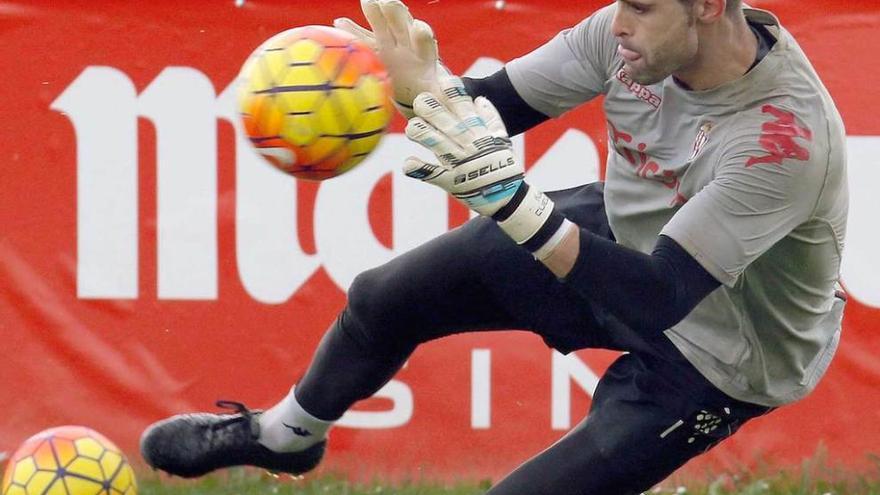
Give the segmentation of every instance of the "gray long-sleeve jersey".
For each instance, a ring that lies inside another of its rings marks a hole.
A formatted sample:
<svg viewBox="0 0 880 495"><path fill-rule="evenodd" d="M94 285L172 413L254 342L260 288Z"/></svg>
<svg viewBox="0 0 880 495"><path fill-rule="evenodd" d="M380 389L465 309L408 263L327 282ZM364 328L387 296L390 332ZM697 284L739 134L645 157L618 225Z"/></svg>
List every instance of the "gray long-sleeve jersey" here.
<svg viewBox="0 0 880 495"><path fill-rule="evenodd" d="M515 89L531 107L553 117L601 94L608 123L609 149L606 173L605 200L610 224L618 243L650 254L659 233L673 238L724 285L701 302L684 320L665 332L675 345L711 382L733 398L770 406L785 404L809 394L827 368L838 344L844 301L836 295L848 204L843 123L828 93L792 36L768 12L745 9L748 22L764 25L777 40L771 51L745 76L711 90L693 91L682 88L672 77L649 87L634 82L625 72L610 25L617 6L611 4L529 54L508 63L507 70Z"/></svg>

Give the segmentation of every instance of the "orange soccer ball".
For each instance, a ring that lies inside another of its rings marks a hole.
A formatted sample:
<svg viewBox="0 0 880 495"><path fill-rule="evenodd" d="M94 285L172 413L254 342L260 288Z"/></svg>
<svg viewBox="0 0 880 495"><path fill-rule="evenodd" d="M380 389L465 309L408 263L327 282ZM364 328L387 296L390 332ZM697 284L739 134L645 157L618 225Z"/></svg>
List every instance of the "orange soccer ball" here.
<svg viewBox="0 0 880 495"><path fill-rule="evenodd" d="M9 459L0 488L1 495L137 495L137 485L133 471L122 452L108 439L91 429L81 426L61 426L40 432L26 440Z"/></svg>
<svg viewBox="0 0 880 495"><path fill-rule="evenodd" d="M390 82L385 68L374 52L351 34L335 28L320 26L306 26L288 30L274 36L260 46L245 63L241 71L238 104L245 131L256 151L278 169L302 179L323 180L346 172L362 161L378 144L388 126L394 111L390 101Z"/></svg>

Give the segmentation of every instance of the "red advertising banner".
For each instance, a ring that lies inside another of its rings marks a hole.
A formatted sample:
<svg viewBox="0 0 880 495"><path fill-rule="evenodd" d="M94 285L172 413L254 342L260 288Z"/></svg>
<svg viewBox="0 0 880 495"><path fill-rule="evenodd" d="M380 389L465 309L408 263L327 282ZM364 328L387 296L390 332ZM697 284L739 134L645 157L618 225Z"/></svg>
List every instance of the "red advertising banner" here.
<svg viewBox="0 0 880 495"><path fill-rule="evenodd" d="M106 434L138 461L136 442L145 425L173 413L212 409L216 399L236 399L256 408L271 406L301 376L320 337L345 303L345 291L355 275L465 221L469 213L439 192L401 175L404 157L424 153L404 137L399 116L373 156L349 174L321 183L299 182L270 168L242 140L233 103L235 77L246 56L269 36L295 25L328 24L339 15L362 19L357 1L214 0L133 2L68 0L0 2L0 162L0 326L2 330L0 452L9 452L37 430L63 424L84 424ZM584 416L595 382L616 355L586 350L565 357L550 351L537 336L513 331L452 337L420 347L390 384L345 416L333 433L323 470L346 473L355 478L497 478L554 441ZM880 5L868 0L763 0L752 4L774 11L801 42L837 102L848 128L849 173L852 202L843 278L850 295L840 349L826 378L809 398L754 422L688 469L722 469L764 461L792 466L823 448L833 462L858 470L868 470L880 443L880 273L880 231L877 227L880 139L880 37ZM479 0L410 0L412 12L435 27L444 61L457 73L488 74L599 8L603 1L511 0L503 4ZM607 145L601 106L594 102L514 139L531 181L547 191L600 179Z"/></svg>

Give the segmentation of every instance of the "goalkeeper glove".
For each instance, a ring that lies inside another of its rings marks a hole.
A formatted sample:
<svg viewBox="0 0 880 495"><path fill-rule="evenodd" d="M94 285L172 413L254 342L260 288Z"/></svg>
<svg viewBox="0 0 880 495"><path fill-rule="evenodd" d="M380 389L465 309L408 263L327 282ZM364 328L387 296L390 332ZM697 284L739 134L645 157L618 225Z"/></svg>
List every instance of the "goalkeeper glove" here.
<svg viewBox="0 0 880 495"><path fill-rule="evenodd" d="M445 104L429 93L422 93L414 100L414 111L417 116L409 121L406 131L408 137L429 149L437 156L439 164L430 164L412 156L406 160L404 171L406 175L440 187L481 215L493 218L502 230L516 242L528 249L539 259L544 259L561 240L570 223L555 209L553 201L540 191L524 183L524 167L515 160L510 140L500 116L490 101L482 96L471 100L459 78L449 76L441 83Z"/></svg>
<svg viewBox="0 0 880 495"><path fill-rule="evenodd" d="M412 102L418 94L424 92L437 92L439 88L439 79L451 73L439 62L437 44L433 32L429 25L422 21L413 19L407 7L398 0L361 0L362 9L373 31L369 31L347 18L339 18L334 21L334 26L355 36L376 51L389 72L393 88L393 101L398 110L407 118L414 117Z"/></svg>

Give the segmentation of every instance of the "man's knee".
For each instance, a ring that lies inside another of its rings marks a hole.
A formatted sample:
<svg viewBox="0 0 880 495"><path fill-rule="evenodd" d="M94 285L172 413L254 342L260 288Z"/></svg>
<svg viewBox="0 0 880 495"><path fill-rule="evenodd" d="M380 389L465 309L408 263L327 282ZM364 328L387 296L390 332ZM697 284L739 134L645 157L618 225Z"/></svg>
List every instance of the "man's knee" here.
<svg viewBox="0 0 880 495"><path fill-rule="evenodd" d="M430 300L436 297L425 288L425 279L432 278L422 272L414 269L407 264L396 260L385 265L362 272L355 278L348 291L348 303L344 314L346 330L364 346L386 346L406 348L421 343L419 335L430 325Z"/></svg>
<svg viewBox="0 0 880 495"><path fill-rule="evenodd" d="M400 342L404 345L418 344L434 337L449 323L470 321L468 315L453 314L470 311L466 306L476 297L484 297L488 291L480 292L485 283L503 283L498 274L522 263L535 263L526 251L520 249L500 231L494 222L485 218L475 218L462 226L395 258L382 266L362 272L354 280L348 291L348 315L362 330L363 336L357 339L369 344L380 341L384 344Z"/></svg>
<svg viewBox="0 0 880 495"><path fill-rule="evenodd" d="M371 347L383 340L382 333L390 330L390 323L388 315L394 312L393 306L395 302L383 288L388 283L387 276L383 274L382 267L378 267L363 272L355 278L348 290L348 304L342 315L342 321L345 331L362 346Z"/></svg>

